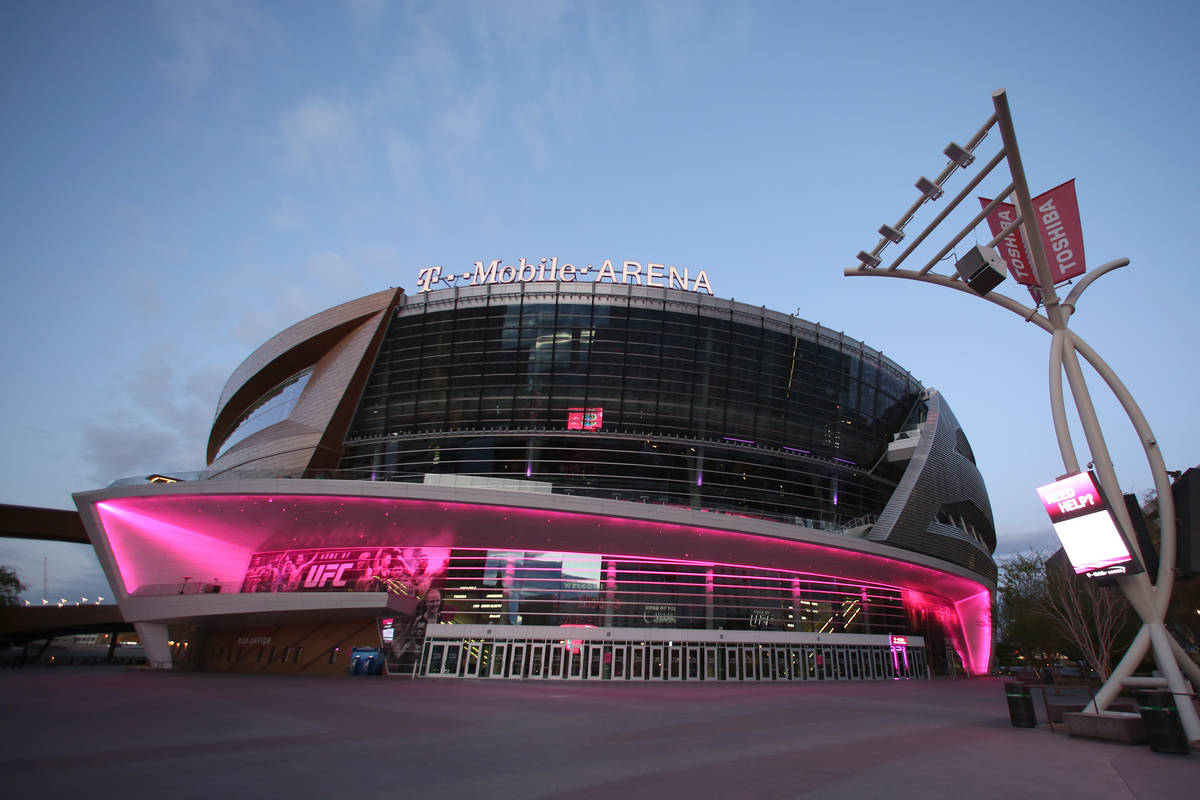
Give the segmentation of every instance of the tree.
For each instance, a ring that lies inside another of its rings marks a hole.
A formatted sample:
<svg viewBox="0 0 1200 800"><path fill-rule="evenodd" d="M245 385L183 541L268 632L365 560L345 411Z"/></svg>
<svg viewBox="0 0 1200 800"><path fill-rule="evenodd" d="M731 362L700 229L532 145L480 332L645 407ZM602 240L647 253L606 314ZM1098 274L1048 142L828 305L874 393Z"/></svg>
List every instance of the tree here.
<svg viewBox="0 0 1200 800"><path fill-rule="evenodd" d="M1066 559L1064 551L1060 550L1046 562L1046 590L1043 600L1043 609L1103 681L1108 679L1119 639L1127 629L1133 617L1128 601L1118 586L1101 586L1096 581L1075 574Z"/></svg>
<svg viewBox="0 0 1200 800"><path fill-rule="evenodd" d="M19 594L28 588L20 582L19 576L15 569L5 566L0 566L0 606L15 606L20 604Z"/></svg>
<svg viewBox="0 0 1200 800"><path fill-rule="evenodd" d="M1049 662L1051 655L1061 650L1063 642L1058 627L1044 612L1046 588L1045 565L1047 557L1044 552L1032 551L1005 559L1000 563L998 612L1000 632L998 655L1001 659L1023 657L1031 667L1043 666Z"/></svg>
<svg viewBox="0 0 1200 800"><path fill-rule="evenodd" d="M1015 556L1001 563L1000 604L1001 644L1021 652L1035 666L1047 664L1053 654L1067 651L1086 661L1102 679L1107 679L1121 639L1127 635L1132 616L1128 602L1118 587L1102 587L1091 580L1074 575L1062 550L1050 557L1041 550Z"/></svg>

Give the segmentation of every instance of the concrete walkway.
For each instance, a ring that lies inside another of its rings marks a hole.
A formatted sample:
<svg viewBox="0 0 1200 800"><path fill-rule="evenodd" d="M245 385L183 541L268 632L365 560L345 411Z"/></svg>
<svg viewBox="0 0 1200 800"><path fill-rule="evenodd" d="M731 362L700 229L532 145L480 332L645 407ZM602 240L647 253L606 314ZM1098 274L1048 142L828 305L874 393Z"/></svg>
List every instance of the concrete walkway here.
<svg viewBox="0 0 1200 800"><path fill-rule="evenodd" d="M790 684L417 681L383 678L316 678L83 670L17 671L0 674L0 768L6 797L331 798L606 798L933 798L1192 798L1200 796L1200 754L1177 756L1152 753L1147 747L1071 739L1064 732L1010 727L1002 679Z"/></svg>

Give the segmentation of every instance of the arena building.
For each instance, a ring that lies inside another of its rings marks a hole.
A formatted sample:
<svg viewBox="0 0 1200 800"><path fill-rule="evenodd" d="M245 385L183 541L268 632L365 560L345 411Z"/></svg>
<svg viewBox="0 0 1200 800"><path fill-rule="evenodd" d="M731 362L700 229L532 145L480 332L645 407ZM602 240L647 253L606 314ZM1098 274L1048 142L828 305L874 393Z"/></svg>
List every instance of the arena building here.
<svg viewBox="0 0 1200 800"><path fill-rule="evenodd" d="M427 677L647 680L773 680L919 678L944 672L986 672L990 655L995 536L987 493L966 438L942 395L859 341L799 318L713 297L707 275L630 262L591 281L543 259L540 274L530 265L476 264L475 280L425 269L412 296L394 288L319 313L275 335L236 369L218 400L203 473L157 475L74 496L125 618L136 624L149 658L159 666L286 672L377 671Z"/></svg>

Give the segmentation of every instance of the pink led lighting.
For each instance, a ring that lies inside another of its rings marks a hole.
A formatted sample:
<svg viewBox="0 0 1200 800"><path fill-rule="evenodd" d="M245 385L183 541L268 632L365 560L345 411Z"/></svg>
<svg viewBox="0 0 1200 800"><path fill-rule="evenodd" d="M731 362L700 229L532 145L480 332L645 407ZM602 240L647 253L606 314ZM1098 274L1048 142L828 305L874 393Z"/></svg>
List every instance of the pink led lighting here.
<svg viewBox="0 0 1200 800"><path fill-rule="evenodd" d="M901 592L906 606L937 618L972 674L986 672L991 644L990 594L981 582L888 557L820 544L699 526L568 512L426 500L326 495L261 495L185 494L166 491L162 494L121 497L101 501L95 505L127 592L144 585L173 583L185 575L240 583L251 553L305 548L411 546L588 554L693 567L698 588L714 581L709 570L716 565L778 572L780 578L824 582L839 576L856 583ZM707 515L718 525L726 515Z"/></svg>

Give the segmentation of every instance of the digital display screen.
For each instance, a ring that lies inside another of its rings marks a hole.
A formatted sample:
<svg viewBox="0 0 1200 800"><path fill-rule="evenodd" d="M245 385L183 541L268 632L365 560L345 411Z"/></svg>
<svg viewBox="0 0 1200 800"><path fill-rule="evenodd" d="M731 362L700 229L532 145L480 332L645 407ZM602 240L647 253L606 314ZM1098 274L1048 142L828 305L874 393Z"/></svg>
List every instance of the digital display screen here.
<svg viewBox="0 0 1200 800"><path fill-rule="evenodd" d="M1119 529L1093 475L1089 473L1079 473L1036 489L1039 495L1056 533L1076 574L1085 574L1089 577L1103 577L1130 574L1143 571Z"/></svg>
<svg viewBox="0 0 1200 800"><path fill-rule="evenodd" d="M567 430L601 430L603 421L603 408L570 408L568 412Z"/></svg>

